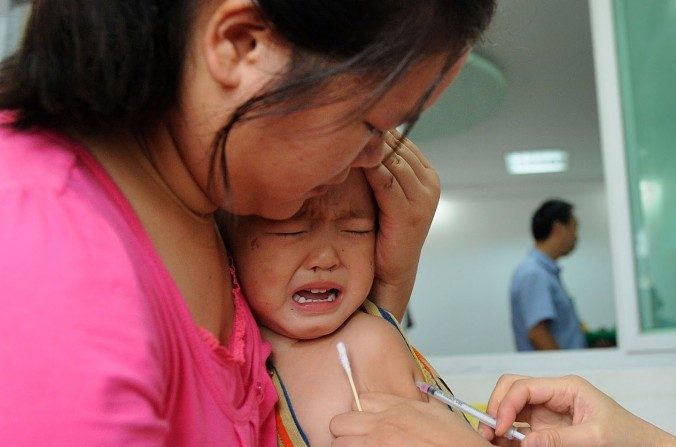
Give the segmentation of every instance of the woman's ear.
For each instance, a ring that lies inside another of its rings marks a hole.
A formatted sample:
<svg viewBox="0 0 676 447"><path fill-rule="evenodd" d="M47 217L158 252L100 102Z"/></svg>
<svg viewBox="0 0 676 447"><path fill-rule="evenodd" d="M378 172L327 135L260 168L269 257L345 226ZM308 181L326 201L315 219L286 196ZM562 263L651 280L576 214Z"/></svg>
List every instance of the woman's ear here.
<svg viewBox="0 0 676 447"><path fill-rule="evenodd" d="M242 84L248 72L266 62L263 57L264 50L270 37L270 31L250 3L243 1L225 1L211 14L204 37L204 51L208 70L213 79L226 88L234 88Z"/></svg>

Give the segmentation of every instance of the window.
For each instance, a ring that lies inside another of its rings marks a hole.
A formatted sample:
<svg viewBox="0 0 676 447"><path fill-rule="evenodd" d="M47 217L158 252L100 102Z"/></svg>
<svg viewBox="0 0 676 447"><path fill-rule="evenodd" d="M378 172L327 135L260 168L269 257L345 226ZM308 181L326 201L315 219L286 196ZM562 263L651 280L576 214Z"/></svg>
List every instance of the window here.
<svg viewBox="0 0 676 447"><path fill-rule="evenodd" d="M591 2L603 146L611 225L611 240L618 310L620 345L628 351L661 350L676 350L676 174L676 127L672 124L676 106L676 88L670 80L676 72L676 11L671 0L658 0L651 2L635 2L631 0L616 0L612 2Z"/></svg>

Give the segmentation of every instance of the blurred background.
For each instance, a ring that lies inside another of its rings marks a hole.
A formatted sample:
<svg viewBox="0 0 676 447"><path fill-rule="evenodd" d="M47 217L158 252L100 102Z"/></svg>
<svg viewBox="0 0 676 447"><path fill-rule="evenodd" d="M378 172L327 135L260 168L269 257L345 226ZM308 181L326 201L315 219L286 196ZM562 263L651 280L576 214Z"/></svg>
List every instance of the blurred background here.
<svg viewBox="0 0 676 447"><path fill-rule="evenodd" d="M422 258L411 307L414 325L409 335L424 353L444 354L505 352L514 351L509 309L509 283L513 271L533 245L530 229L531 215L540 203L549 198L559 198L574 204L579 227L577 250L560 260L562 280L576 304L579 316L590 329L614 328L615 320L607 209L600 141L589 6L586 0L500 0L495 19L483 42L478 44L458 80L427 113L413 131L411 136L440 172L443 188L441 202ZM561 152L561 166L544 165L545 173L509 174L505 158L510 152L534 152L544 150Z"/></svg>

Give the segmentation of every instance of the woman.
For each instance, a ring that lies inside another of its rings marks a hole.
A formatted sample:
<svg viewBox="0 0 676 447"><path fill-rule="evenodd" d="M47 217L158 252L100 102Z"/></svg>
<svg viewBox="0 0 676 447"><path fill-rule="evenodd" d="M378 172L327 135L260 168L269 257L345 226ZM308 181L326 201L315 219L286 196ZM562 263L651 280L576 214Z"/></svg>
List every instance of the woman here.
<svg viewBox="0 0 676 447"><path fill-rule="evenodd" d="M458 74L470 46L490 22L493 0L344 2L247 0L124 1L36 0L20 49L4 63L0 75L1 130L0 135L0 201L4 210L0 226L2 311L0 315L0 443L18 445L274 445L274 393L264 365L270 347L262 341L236 281L213 217L217 209L284 219L299 210L305 200L346 179L350 169L364 168L380 208L374 299L401 317L411 291L421 247L439 194L439 179L421 154L412 146L395 144L395 152L382 142L385 131L406 122L408 128Z"/></svg>

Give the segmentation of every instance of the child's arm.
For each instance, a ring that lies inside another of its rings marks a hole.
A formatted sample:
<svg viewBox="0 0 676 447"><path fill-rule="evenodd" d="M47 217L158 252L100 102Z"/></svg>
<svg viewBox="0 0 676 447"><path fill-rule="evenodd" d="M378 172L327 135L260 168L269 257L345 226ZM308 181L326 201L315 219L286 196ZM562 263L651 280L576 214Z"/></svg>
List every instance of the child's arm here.
<svg viewBox="0 0 676 447"><path fill-rule="evenodd" d="M295 417L313 447L329 447L334 439L329 429L331 419L356 407L347 375L340 365L336 344L341 341L345 343L356 387L358 393L374 392L387 393L418 401L422 404L428 399L416 388L415 381L424 379L422 373L418 368L404 340L395 327L382 318L357 311L335 332L325 337L308 340L292 340L263 329L267 339L273 344L273 362L284 383L286 396L280 395L280 399L290 399ZM450 412L440 401L432 400L428 405L441 407ZM459 415L457 419L471 431L471 426ZM293 423L287 430L294 431Z"/></svg>
<svg viewBox="0 0 676 447"><path fill-rule="evenodd" d="M352 367L358 392L364 393L364 411L372 413L388 410L387 418L399 425L393 424L389 429L387 425L380 425L377 433L378 441L372 445L388 445L396 437L394 445L410 445L403 441L402 435L425 435L425 441L420 444L437 445L440 441L449 445L478 446L488 446L487 442L471 427L460 413L452 412L447 406L435 399L428 400L426 395L421 394L415 384L415 380L423 380L423 376L402 337L394 327L384 320L367 314L359 314L351 328L346 328L344 338L345 344L352 347ZM334 416L330 424L331 436L343 436L361 432L373 436L361 423L360 414L353 412ZM434 437L434 432L427 433L423 427L429 426L435 428L444 427L456 437L447 441ZM406 412L404 421L396 421L396 414L400 412L395 406ZM400 430L408 424L412 424L401 434Z"/></svg>
<svg viewBox="0 0 676 447"><path fill-rule="evenodd" d="M433 399L429 400L427 395L421 393L415 384L416 381L424 381L424 377L401 334L389 323L385 320L365 313L357 313L344 329L342 339L353 352L351 356L352 369L358 393L373 392L381 392L425 402L446 408L445 404Z"/></svg>
<svg viewBox="0 0 676 447"><path fill-rule="evenodd" d="M383 392L397 395L417 400L426 400L415 385L415 380L422 380L422 374L415 363L402 337L391 324L384 320L364 313L357 313L344 330L343 340L347 346L351 361L356 386L358 393L373 392Z"/></svg>

